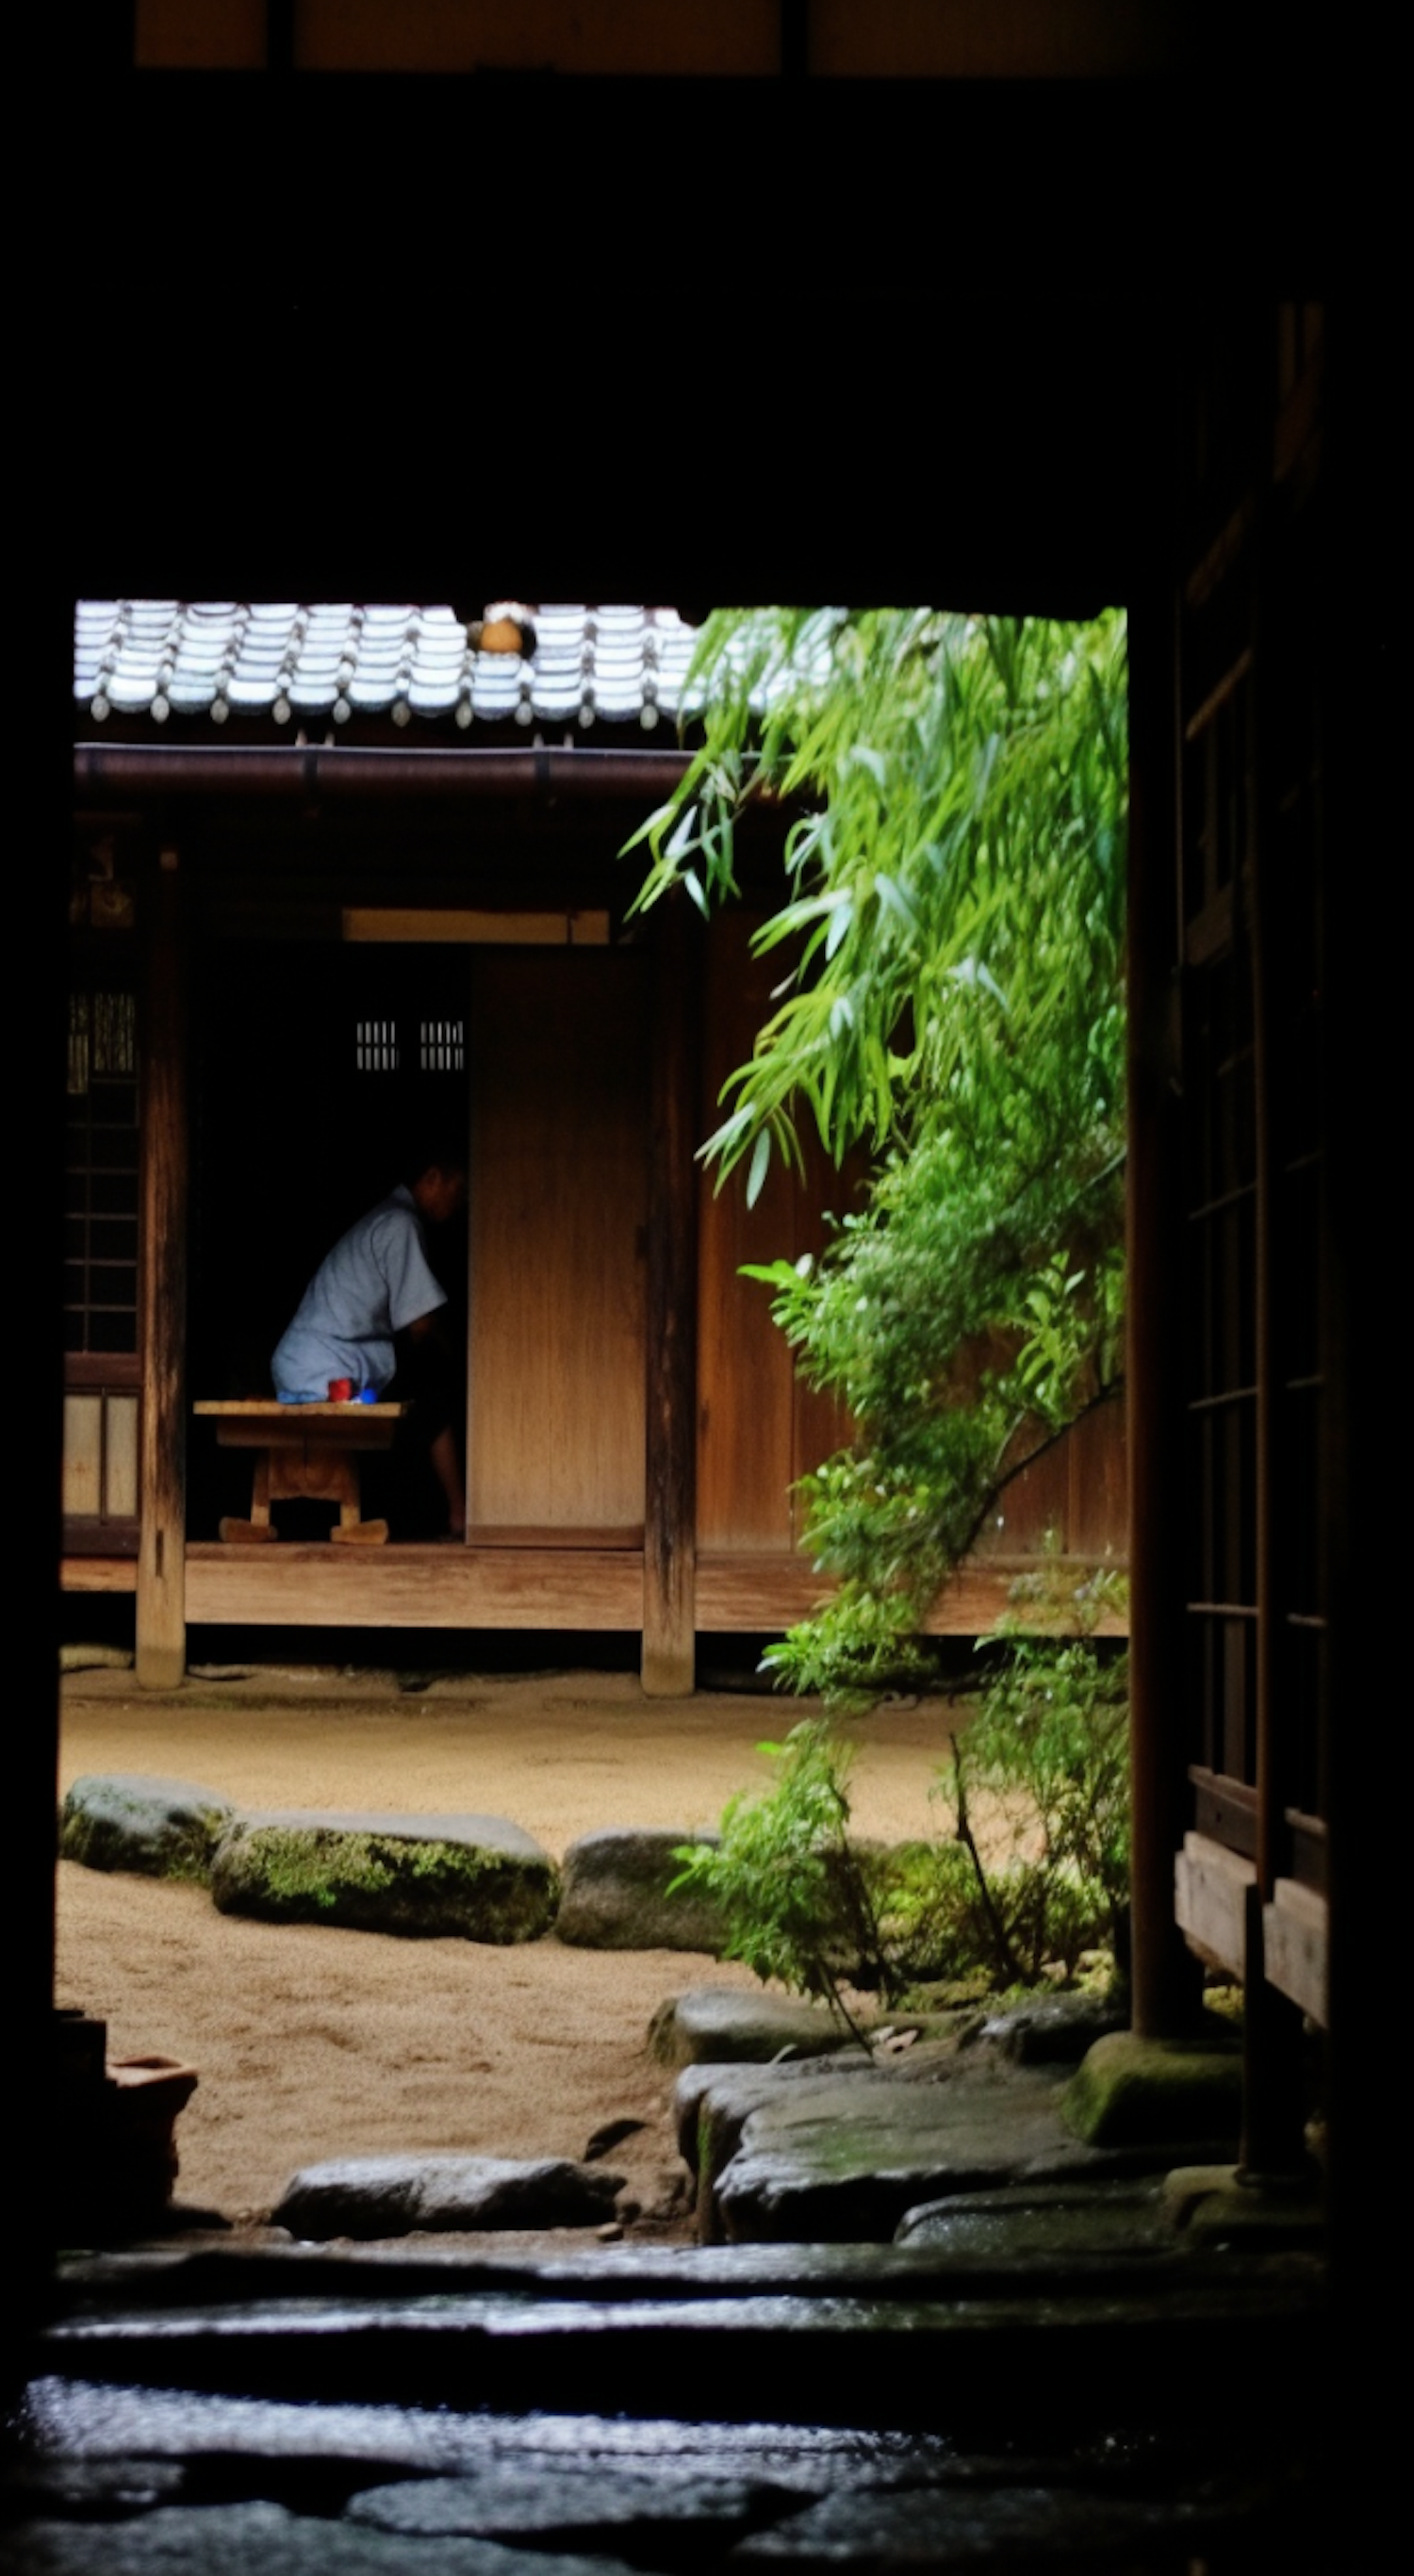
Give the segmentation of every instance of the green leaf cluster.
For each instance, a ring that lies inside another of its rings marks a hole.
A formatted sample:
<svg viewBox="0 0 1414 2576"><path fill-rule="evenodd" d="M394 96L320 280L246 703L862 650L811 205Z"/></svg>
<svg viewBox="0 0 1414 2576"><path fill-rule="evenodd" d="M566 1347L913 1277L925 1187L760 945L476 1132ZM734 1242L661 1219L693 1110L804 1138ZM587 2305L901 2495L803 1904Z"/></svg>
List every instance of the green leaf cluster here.
<svg viewBox="0 0 1414 2576"><path fill-rule="evenodd" d="M855 1750L827 1715L803 1720L781 1742L760 1746L777 1773L767 1791L734 1797L723 1813L718 1844L683 1846L680 1880L708 1890L721 1905L729 1930L723 1954L743 1960L760 1976L825 2002L852 2028L848 1990L875 1992L890 2007L906 2002L921 1984L979 1974L1001 1990L1074 1977L1087 1952L1103 1948L1122 1961L1129 1866L1127 1657L1098 1648L1091 1631L1115 1595L1116 1577L1077 1587L1044 1574L1040 1594L1009 1620L974 1716L957 1732L932 1794L951 1813L948 1833L887 1848L852 1837L849 1785ZM1069 1634L1035 1633L1030 1621L1064 1624Z"/></svg>
<svg viewBox="0 0 1414 2576"><path fill-rule="evenodd" d="M801 1720L782 1742L757 1747L777 1771L773 1785L757 1795L740 1794L728 1802L717 1843L683 1845L678 1885L706 1890L721 1907L728 1928L722 1955L743 1960L758 1976L825 2003L847 2027L859 2029L845 1997L850 1990L877 1993L887 2005L898 2002L921 1976L960 1976L975 1962L976 1944L965 1929L972 1898L971 1873L959 1847L923 1840L893 1847L864 1844L850 1836L849 1778L855 1751L824 1717Z"/></svg>
<svg viewBox="0 0 1414 2576"><path fill-rule="evenodd" d="M723 1175L744 1163L748 1198L758 1194L773 1155L801 1164L800 1121L810 1118L833 1155L863 1143L875 1156L867 1204L840 1221L822 1259L757 1268L809 1380L842 1396L858 1428L854 1445L804 1481L807 1543L840 1587L830 1605L771 1654L780 1681L848 1703L920 1673L917 1635L941 1583L994 1515L1008 1480L1083 1411L1118 1391L1123 1337L1123 917L1127 739L1125 621L1113 611L1085 625L904 610L721 611L705 624L693 670L702 738L678 793L628 845L648 852L641 907L681 885L702 908L736 893L738 821L752 803L777 802L785 820L786 898L755 937L783 966L776 1007L722 1093L725 1116L703 1150Z"/></svg>

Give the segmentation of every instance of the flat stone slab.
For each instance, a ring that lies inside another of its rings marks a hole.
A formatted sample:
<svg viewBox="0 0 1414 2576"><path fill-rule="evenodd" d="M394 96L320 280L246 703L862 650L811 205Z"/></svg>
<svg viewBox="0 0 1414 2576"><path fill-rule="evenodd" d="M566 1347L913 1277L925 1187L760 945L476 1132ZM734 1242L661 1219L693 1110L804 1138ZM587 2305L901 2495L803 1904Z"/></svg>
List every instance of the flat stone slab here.
<svg viewBox="0 0 1414 2576"><path fill-rule="evenodd" d="M207 1881L217 1845L236 1819L237 1809L218 1793L195 1783L149 1775L85 1775L72 1783L59 1812L59 1856L93 1869Z"/></svg>
<svg viewBox="0 0 1414 2576"><path fill-rule="evenodd" d="M783 2056L804 2057L835 2054L859 2045L825 2008L777 1996L705 1987L667 1999L655 2012L648 2031L649 2052L666 2065L768 2063Z"/></svg>
<svg viewBox="0 0 1414 2576"><path fill-rule="evenodd" d="M1077 1993L1066 1995L1042 1995L985 2019L977 2040L1024 2064L1077 2065L1098 2038L1129 2027L1129 2006L1119 1995Z"/></svg>
<svg viewBox="0 0 1414 2576"><path fill-rule="evenodd" d="M957 2052L901 2060L898 2069L828 2067L807 2078L805 2069L722 2070L713 2076L690 2075L699 2177L699 2232L705 2242L888 2242L908 2212L925 2203L1023 2182L1060 2181L1134 2170L1132 2164L1079 2143L1063 2125L1058 2085L1043 2072ZM1164 2162L1164 2150L1153 2149L1155 2169ZM688 2108L679 2094L684 2129Z"/></svg>
<svg viewBox="0 0 1414 2576"><path fill-rule="evenodd" d="M454 2231L600 2225L610 2218L624 2178L599 2164L557 2159L523 2161L466 2155L344 2158L301 2169L289 2182L270 2222L303 2239L323 2241L336 2236L369 2239L398 2236L417 2230Z"/></svg>
<svg viewBox="0 0 1414 2576"><path fill-rule="evenodd" d="M1030 2485L999 2479L995 2485L959 2478L957 2484L828 2497L806 2511L744 2541L732 2558L733 2568L796 2568L815 2571L837 2567L871 2571L958 2571L1042 2568L1053 2562L1066 2570L1158 2564L1148 2554L1158 2548L1168 2564L1176 2531L1198 2537L1216 2514L1166 2495L1163 2499L1106 2494L1072 2484Z"/></svg>
<svg viewBox="0 0 1414 2576"><path fill-rule="evenodd" d="M669 1892L684 1865L678 1854L686 1844L717 1839L686 1829L608 1828L580 1837L564 1852L562 1896L554 1931L568 1944L608 1950L666 1949L719 1955L726 1933L721 1905L709 1893L691 1886Z"/></svg>
<svg viewBox="0 0 1414 2576"><path fill-rule="evenodd" d="M212 1895L220 1910L274 1921L320 1923L412 1937L459 1937L500 1945L539 1938L552 1924L558 1893L556 1865L529 1833L506 1818L472 1815L341 1814L321 1811L273 1811L243 1815L233 1822L216 1849L211 1870Z"/></svg>
<svg viewBox="0 0 1414 2576"><path fill-rule="evenodd" d="M675 2472L657 2477L600 2466L551 2468L498 2465L478 2474L408 2480L367 2490L349 2500L349 2519L408 2536L463 2534L532 2542L537 2554L527 2575L540 2565L539 2552L546 2544L595 2552L628 2540L634 2557L663 2550L670 2564L676 2544L688 2539L695 2559L714 2543L721 2550L781 2509L783 2499L769 2487Z"/></svg>
<svg viewBox="0 0 1414 2576"><path fill-rule="evenodd" d="M1180 2246L1178 2226L1161 2179L1145 2182L1091 2182L1077 2185L1033 2184L980 2192L965 2192L909 2210L896 2231L895 2242L979 2261L1026 2265L1118 2254L1173 2254Z"/></svg>
<svg viewBox="0 0 1414 2576"><path fill-rule="evenodd" d="M628 2576L623 2560L536 2551L534 2558L486 2539L430 2536L420 2539L410 2563L407 2535L352 2521L291 2512L278 2503L261 2500L240 2503L167 2507L97 2530L92 2522L37 2521L19 2525L6 2534L6 2576L92 2576L100 2565L104 2576L195 2576L195 2571L219 2571L219 2576L407 2576L411 2562L421 2576Z"/></svg>

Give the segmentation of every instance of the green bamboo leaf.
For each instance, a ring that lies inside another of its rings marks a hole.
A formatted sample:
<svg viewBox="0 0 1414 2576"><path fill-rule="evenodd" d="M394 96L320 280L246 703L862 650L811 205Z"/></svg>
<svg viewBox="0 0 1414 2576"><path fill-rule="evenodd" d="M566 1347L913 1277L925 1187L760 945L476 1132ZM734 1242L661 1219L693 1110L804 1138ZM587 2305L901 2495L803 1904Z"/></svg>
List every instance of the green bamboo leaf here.
<svg viewBox="0 0 1414 2576"><path fill-rule="evenodd" d="M751 1158L746 1187L746 1199L748 1207L754 1207L759 1199L766 1177L770 1159L771 1137L769 1130L763 1130L757 1138Z"/></svg>

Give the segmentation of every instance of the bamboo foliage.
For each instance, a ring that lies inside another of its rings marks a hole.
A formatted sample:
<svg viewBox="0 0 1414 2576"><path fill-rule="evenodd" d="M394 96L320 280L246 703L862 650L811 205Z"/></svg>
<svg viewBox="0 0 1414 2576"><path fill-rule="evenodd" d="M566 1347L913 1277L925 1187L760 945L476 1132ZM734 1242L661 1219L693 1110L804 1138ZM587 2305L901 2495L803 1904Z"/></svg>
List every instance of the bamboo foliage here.
<svg viewBox="0 0 1414 2576"><path fill-rule="evenodd" d="M810 1534L822 1564L845 1581L837 1606L780 1652L781 1668L804 1686L843 1687L881 1672L978 1529L1005 1479L1118 1380L1122 1297L1123 911L1127 739L1124 619L1112 611L1086 626L908 610L717 612L704 627L693 669L702 736L677 795L628 844L647 853L641 909L680 883L703 910L736 894L735 831L743 809L769 798L787 809L784 900L755 936L758 951L781 956L775 1008L723 1090L721 1121L703 1149L722 1177L744 1162L748 1197L757 1197L774 1154L800 1165L799 1122L810 1117L833 1156L863 1141L876 1157L872 1196L818 1265L767 1265L778 1316L812 1381L842 1392L860 1429L856 1446L806 1481Z"/></svg>

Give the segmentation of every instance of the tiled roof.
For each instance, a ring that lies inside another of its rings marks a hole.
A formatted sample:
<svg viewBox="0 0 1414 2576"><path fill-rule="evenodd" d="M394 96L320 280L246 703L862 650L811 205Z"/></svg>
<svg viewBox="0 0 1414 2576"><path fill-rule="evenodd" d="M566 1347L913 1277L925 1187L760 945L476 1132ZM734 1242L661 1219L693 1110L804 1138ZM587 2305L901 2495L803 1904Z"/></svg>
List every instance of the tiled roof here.
<svg viewBox="0 0 1414 2576"><path fill-rule="evenodd" d="M76 607L74 691L79 710L89 721L195 719L221 726L232 718L337 727L364 716L406 725L419 718L467 729L480 723L590 728L597 722L634 723L645 731L677 716L696 634L671 607L540 605L531 612L535 647L529 655L478 650L479 623L469 630L448 606L83 600Z"/></svg>

